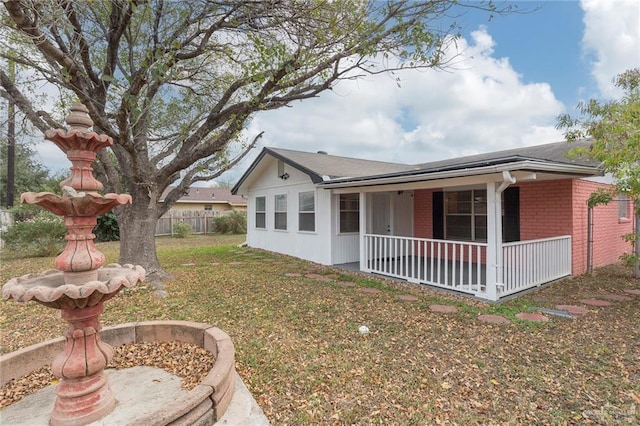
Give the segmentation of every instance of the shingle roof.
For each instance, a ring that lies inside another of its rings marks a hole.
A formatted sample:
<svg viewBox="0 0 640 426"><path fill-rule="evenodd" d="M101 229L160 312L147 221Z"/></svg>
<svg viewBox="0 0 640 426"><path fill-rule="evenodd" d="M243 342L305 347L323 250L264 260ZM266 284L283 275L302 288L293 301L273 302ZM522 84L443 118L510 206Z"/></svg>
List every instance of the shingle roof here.
<svg viewBox="0 0 640 426"><path fill-rule="evenodd" d="M570 158L566 155L571 149L578 146L589 147L590 141L580 141L573 144L561 142L519 148L412 165L368 160L330 155L321 152L315 153L305 152L279 148L264 148L260 154L234 187L231 192L236 193L244 182L264 156L268 154L294 167L307 174L314 183L328 182L329 180L360 181L385 177L397 177L417 175L427 175L434 173L479 168L487 166L507 165L511 163L530 161L549 164L556 168L576 166L582 167L582 172L586 175L598 174L599 162L592 159L582 157Z"/></svg>
<svg viewBox="0 0 640 426"><path fill-rule="evenodd" d="M566 142L560 142L512 149L468 156L438 161L423 163L415 166L423 171L454 169L483 166L482 165L502 164L510 162L528 160L546 161L561 164L586 166L589 167L597 167L600 163L595 160L583 157L571 158L567 156L568 151L576 147L589 147L590 141L580 141L570 145Z"/></svg>
<svg viewBox="0 0 640 426"><path fill-rule="evenodd" d="M319 152L315 153L306 152L277 148L265 148L270 153L275 154L274 156L292 165L305 170L311 172L319 177L326 176L332 179L340 177L358 177L369 176L407 171L414 169L414 166L396 163L376 161L346 157L331 155Z"/></svg>

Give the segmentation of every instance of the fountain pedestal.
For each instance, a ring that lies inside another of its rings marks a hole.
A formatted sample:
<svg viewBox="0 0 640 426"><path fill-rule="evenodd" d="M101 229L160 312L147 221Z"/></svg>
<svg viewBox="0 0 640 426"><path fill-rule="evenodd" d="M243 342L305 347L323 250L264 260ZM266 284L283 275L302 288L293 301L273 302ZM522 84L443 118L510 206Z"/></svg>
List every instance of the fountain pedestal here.
<svg viewBox="0 0 640 426"><path fill-rule="evenodd" d="M66 343L63 351L54 360L51 367L54 375L63 379L56 390L57 398L51 418L51 424L55 426L60 425L83 424L102 417L111 411L116 405L116 401L107 382L104 370L114 356L111 346L101 341L99 333L100 329L99 317L104 309L102 302L94 306L78 309L62 309L62 317L70 324L65 333Z"/></svg>

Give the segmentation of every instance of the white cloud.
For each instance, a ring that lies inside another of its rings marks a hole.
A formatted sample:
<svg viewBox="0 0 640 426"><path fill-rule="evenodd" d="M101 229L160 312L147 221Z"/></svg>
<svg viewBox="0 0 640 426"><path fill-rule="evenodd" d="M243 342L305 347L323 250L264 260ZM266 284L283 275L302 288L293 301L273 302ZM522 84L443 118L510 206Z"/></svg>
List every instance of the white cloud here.
<svg viewBox="0 0 640 426"><path fill-rule="evenodd" d="M581 6L584 12L583 22L585 26L583 40L583 51L589 55L593 55L592 74L596 81L601 95L606 98L614 98L620 96L620 91L614 87L613 80L617 74L631 68L638 67L640 63L640 2L636 0L581 0Z"/></svg>
<svg viewBox="0 0 640 426"><path fill-rule="evenodd" d="M393 76L385 75L372 76L362 80L341 82L333 91L322 94L319 98L299 102L289 108L258 114L249 126L248 134L266 131L260 145L279 147L314 152L323 149L331 154L412 164L453 157L564 140L562 134L554 128L557 115L564 111L564 106L557 100L548 83L525 83L506 58L493 58L494 40L484 27L472 33L471 41L458 40L455 68L449 71L420 71L410 70L397 74L400 78L400 88ZM236 172L239 177L258 152L251 158L247 158Z"/></svg>

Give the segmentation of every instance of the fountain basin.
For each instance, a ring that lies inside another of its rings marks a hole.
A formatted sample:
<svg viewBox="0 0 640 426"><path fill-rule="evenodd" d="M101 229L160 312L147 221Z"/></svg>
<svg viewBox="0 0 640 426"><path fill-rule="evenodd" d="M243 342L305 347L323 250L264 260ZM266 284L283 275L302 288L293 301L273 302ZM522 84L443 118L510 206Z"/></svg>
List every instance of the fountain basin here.
<svg viewBox="0 0 640 426"><path fill-rule="evenodd" d="M269 424L263 414L238 377L235 368L235 350L230 338L224 331L208 324L185 321L148 321L144 322L128 323L104 328L100 333L103 341L115 346L132 343L174 341L196 345L210 352L215 360L214 365L205 378L192 390L155 411L147 413L139 413L126 424L155 425L184 424L213 424L222 418L228 410L238 416L237 402L234 410L234 402L239 400L236 390L237 386L243 388L245 406L239 416L245 419L252 418L252 424ZM19 350L0 357L0 386L13 379L27 375L47 365L65 344L65 338L58 338ZM246 394L250 400L248 404Z"/></svg>
<svg viewBox="0 0 640 426"><path fill-rule="evenodd" d="M124 287L132 287L145 278L145 272L142 267L128 264L122 266L118 264L111 264L96 270L73 272L63 272L56 270L50 270L37 274L29 274L9 280L2 288L2 294L4 299L12 298L19 302L26 302L33 300L46 306L61 309L79 309L94 306L112 298ZM75 282L84 282L84 284L75 284ZM84 281L87 277L90 281Z"/></svg>

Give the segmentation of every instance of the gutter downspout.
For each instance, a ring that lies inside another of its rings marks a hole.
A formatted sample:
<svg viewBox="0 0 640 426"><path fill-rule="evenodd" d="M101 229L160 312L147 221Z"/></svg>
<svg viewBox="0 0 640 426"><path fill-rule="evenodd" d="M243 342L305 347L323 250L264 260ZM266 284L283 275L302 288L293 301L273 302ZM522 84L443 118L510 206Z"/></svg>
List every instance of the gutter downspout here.
<svg viewBox="0 0 640 426"><path fill-rule="evenodd" d="M504 170L502 173L503 180L495 190L493 197L494 215L494 245L495 249L493 263L495 269L491 277L488 277L487 288L487 297L491 300L497 301L499 299L497 290L498 286L504 286L503 273L503 259L502 246L503 242L502 227L502 194L506 188L516 182L516 178L512 176L508 170Z"/></svg>

